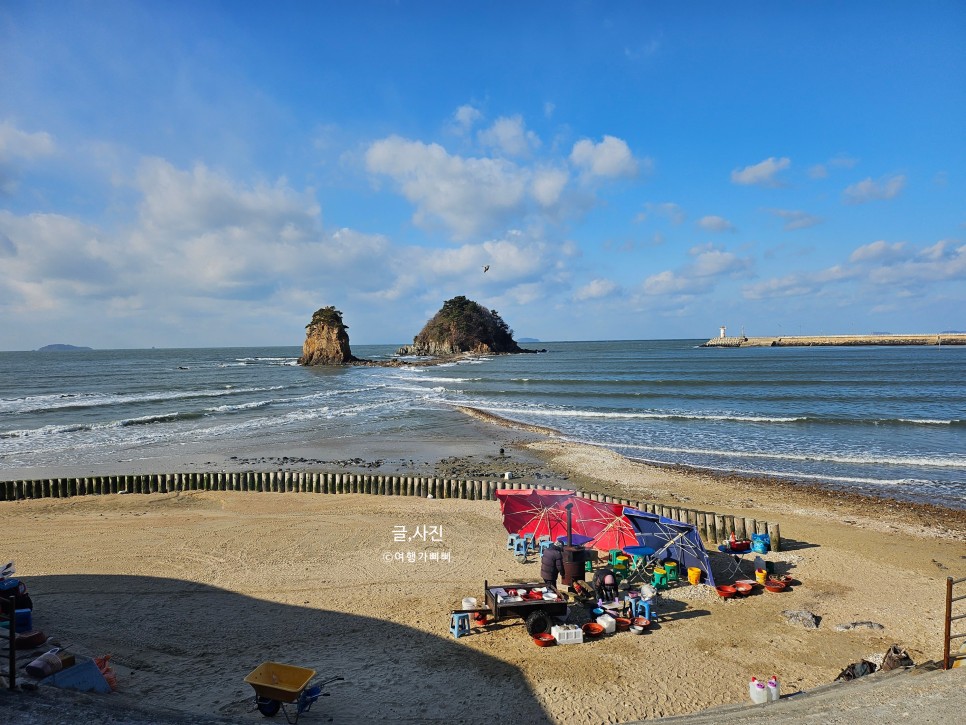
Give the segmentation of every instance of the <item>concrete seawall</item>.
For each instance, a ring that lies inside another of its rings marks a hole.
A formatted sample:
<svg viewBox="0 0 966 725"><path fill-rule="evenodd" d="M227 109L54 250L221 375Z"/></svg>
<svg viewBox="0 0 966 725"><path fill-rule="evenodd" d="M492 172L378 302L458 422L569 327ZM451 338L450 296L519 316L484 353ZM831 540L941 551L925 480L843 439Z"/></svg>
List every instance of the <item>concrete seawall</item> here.
<svg viewBox="0 0 966 725"><path fill-rule="evenodd" d="M966 345L966 334L953 334L887 335L851 335L805 336L755 337L719 337L708 340L702 347L797 347L820 346L921 346Z"/></svg>
<svg viewBox="0 0 966 725"><path fill-rule="evenodd" d="M566 490L562 488L507 481L469 480L403 476L289 471L281 470L256 472L197 472L5 481L0 481L0 502L47 498L63 498L92 495L149 494L200 491L229 491L274 493L358 494L447 498L494 501L497 489L532 490ZM601 494L576 492L579 496L595 501L618 504L694 525L706 543L712 546L727 541L733 531L740 540L748 539L754 534L769 534L772 551L780 551L781 537L778 524L745 517L693 510L619 498Z"/></svg>

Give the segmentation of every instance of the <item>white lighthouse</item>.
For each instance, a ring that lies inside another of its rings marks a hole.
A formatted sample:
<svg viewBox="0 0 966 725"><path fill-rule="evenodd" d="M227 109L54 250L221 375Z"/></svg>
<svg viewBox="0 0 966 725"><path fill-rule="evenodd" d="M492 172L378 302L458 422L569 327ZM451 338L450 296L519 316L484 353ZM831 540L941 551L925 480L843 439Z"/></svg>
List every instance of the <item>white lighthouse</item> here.
<svg viewBox="0 0 966 725"><path fill-rule="evenodd" d="M720 325L720 332L719 337L721 338L725 338L726 336L726 326L722 325L721 327Z"/></svg>

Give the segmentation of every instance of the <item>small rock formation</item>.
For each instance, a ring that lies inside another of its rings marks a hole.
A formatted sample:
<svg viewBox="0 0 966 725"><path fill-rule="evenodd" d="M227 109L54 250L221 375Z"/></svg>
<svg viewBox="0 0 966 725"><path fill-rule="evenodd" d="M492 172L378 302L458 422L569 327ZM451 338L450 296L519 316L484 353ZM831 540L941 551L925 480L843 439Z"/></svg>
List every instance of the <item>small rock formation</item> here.
<svg viewBox="0 0 966 725"><path fill-rule="evenodd" d="M347 329L342 320L342 313L333 306L327 306L314 312L311 322L306 327L306 337L298 363L305 366L326 365L341 365L359 361L351 353Z"/></svg>
<svg viewBox="0 0 966 725"><path fill-rule="evenodd" d="M817 629L819 625L819 617L807 610L784 610L782 613L788 623L800 625L806 629Z"/></svg>
<svg viewBox="0 0 966 725"><path fill-rule="evenodd" d="M513 339L513 332L495 310L488 310L481 305L463 296L458 296L445 302L442 307L415 338L412 345L401 347L396 355L446 356L468 353L482 354L489 353L517 353L524 352Z"/></svg>
<svg viewBox="0 0 966 725"><path fill-rule="evenodd" d="M843 631L850 631L856 629L884 630L884 625L870 621L856 621L854 622L841 624L834 626L834 631L840 632Z"/></svg>

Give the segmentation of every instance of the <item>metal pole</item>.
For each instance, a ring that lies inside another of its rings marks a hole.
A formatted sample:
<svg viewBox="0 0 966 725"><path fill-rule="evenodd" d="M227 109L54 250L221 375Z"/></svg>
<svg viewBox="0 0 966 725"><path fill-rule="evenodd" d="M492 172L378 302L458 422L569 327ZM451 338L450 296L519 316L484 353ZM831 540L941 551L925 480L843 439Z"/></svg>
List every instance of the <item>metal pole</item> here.
<svg viewBox="0 0 966 725"><path fill-rule="evenodd" d="M950 647L951 625L951 615L952 601L953 581L953 577L947 577L946 582L946 601L944 623L943 670L948 670L950 667Z"/></svg>

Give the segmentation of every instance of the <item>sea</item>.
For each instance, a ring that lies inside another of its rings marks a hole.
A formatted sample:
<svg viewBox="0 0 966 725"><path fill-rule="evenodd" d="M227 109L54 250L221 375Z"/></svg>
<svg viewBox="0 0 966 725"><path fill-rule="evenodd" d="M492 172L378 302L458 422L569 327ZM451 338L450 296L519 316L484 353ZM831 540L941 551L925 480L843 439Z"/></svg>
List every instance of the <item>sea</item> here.
<svg viewBox="0 0 966 725"><path fill-rule="evenodd" d="M470 358L434 366L307 368L297 365L298 347L0 352L0 479L5 471L147 459L161 450L243 451L247 444L292 446L323 438L362 437L424 440L446 436L459 406L470 406L514 421L556 429L564 439L605 447L634 460L757 477L769 477L966 510L966 347L701 348L701 340L530 343L544 353ZM380 361L393 357L394 346L353 346L354 355Z"/></svg>

